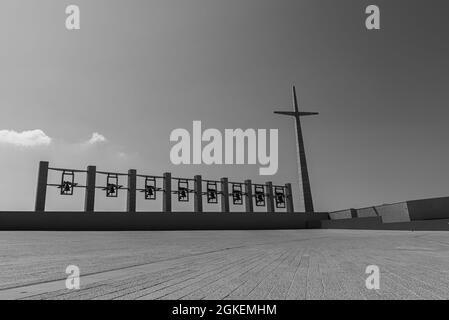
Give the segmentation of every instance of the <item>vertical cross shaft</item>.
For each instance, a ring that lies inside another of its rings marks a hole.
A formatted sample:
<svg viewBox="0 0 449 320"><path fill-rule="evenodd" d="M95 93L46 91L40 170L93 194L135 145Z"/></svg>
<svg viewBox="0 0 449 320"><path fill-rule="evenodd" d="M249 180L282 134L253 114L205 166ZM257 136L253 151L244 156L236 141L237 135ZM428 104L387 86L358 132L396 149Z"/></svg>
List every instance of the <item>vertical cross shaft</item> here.
<svg viewBox="0 0 449 320"><path fill-rule="evenodd" d="M314 212L313 202L310 184L306 157L301 125L300 121L300 117L302 116L315 115L319 113L315 112L299 112L298 104L295 86L293 86L293 98L294 110L293 112L285 111L276 111L273 113L291 116L295 117L295 124L297 136L297 146L299 158L299 164L301 175L302 185L304 200L305 212Z"/></svg>

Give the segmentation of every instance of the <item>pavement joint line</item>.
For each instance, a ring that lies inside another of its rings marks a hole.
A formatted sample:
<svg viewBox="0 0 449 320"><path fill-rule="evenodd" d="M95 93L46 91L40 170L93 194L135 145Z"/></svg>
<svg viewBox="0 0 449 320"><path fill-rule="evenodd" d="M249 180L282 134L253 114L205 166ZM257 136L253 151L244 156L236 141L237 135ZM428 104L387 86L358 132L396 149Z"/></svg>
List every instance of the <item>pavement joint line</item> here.
<svg viewBox="0 0 449 320"><path fill-rule="evenodd" d="M274 259L265 267L257 273L256 277L256 281L258 282L255 283L256 287L259 282L257 279L262 275L268 270L271 271L270 266L274 265L272 264L278 261L277 259ZM235 296L234 292L241 288L245 288L244 287L243 285L251 281L251 279L248 279L247 281L238 287L225 297L222 299L227 299L228 297ZM284 256L288 255L288 251L284 249L280 256L277 258L284 258ZM259 280L262 281L263 279ZM246 297L248 294L247 292ZM250 293L252 291L251 289Z"/></svg>
<svg viewBox="0 0 449 320"><path fill-rule="evenodd" d="M212 269L208 271L209 273L215 271L223 269L226 270L230 268L232 268L232 264L231 266L225 266L227 267L220 266L216 268L212 268ZM157 292L165 289L170 287L172 286L168 286L163 288L162 288L145 295L142 296L137 299L153 294L155 292ZM250 258L245 259L244 261L246 261L255 258L261 254L257 254L255 255L254 255ZM191 280L196 278L198 276L194 276L190 278L187 280ZM243 260L238 260L238 259L236 260L231 263L240 262ZM190 285L185 285L187 286L181 287L181 289L189 286ZM204 277L207 279L209 276ZM197 281L192 282L195 283L199 281ZM179 282L176 284L181 283L183 282Z"/></svg>
<svg viewBox="0 0 449 320"><path fill-rule="evenodd" d="M256 274L259 274L270 265L285 253L283 249L278 249L275 257L273 258L269 258L267 262L264 264L258 266L261 266L261 269L256 272ZM249 281L250 281L250 279L246 279L246 280L238 285L228 293L229 294L224 295L222 299L225 299L235 291L237 290ZM250 270L249 270L242 274L236 279L235 280L243 278L249 277L248 273L252 271ZM217 291L215 289L214 293Z"/></svg>
<svg viewBox="0 0 449 320"><path fill-rule="evenodd" d="M122 288L117 288L117 289L111 292L97 296L97 298L100 298L101 296L108 295L118 292L122 290ZM176 269L178 269L184 267L190 263L192 261L185 261L180 265L176 267L172 267ZM213 256L212 261L224 260L222 256L216 256L218 257L214 257ZM144 271L143 270L142 274L148 275L148 274L160 272L161 271L151 272L149 273ZM161 281L156 283L152 286L158 285L163 283L165 281ZM147 284L155 281L153 280L149 280L144 283ZM178 259L181 260L185 258L183 258ZM197 270L193 271L196 272L197 272Z"/></svg>
<svg viewBox="0 0 449 320"><path fill-rule="evenodd" d="M274 271L291 255L291 252L288 251L291 249L288 249L286 256L286 257L281 260L276 266L273 270ZM267 280L267 278L263 278L247 295L248 298L260 285L263 281ZM271 275L270 273L269 278L271 278L272 274Z"/></svg>
<svg viewBox="0 0 449 320"><path fill-rule="evenodd" d="M262 260L255 259L248 264L241 266L237 271L247 270L242 273L239 273L234 275L229 279L235 279L240 277L244 274L260 265L261 261ZM203 292L204 292L203 289L208 286L219 283L224 278L223 276L219 278L207 284L207 285L197 289L189 293L184 296L180 297L180 299L184 298L193 294L198 291ZM265 253L261 253L260 256L265 256ZM218 288L211 292L214 293ZM245 269L249 267L251 268L247 269Z"/></svg>
<svg viewBox="0 0 449 320"><path fill-rule="evenodd" d="M257 264L252 268L247 270L241 274L232 279L235 280L236 280L241 278L248 274L248 272L250 272L260 266L262 265L261 264L264 260L263 258L259 263L255 263ZM212 295L220 289L218 288L212 292ZM267 261L267 262L276 260L276 258L272 259L272 258ZM263 270L267 264L263 265L262 266L263 266L261 270ZM247 279L245 282L245 284L247 280L248 281ZM280 251L279 249L278 251Z"/></svg>
<svg viewBox="0 0 449 320"><path fill-rule="evenodd" d="M89 281L91 277L96 276L101 276L105 277L113 273L120 271L127 270L135 268L140 269L149 265L164 263L185 258L196 257L201 255L205 255L218 252L225 250L229 250L228 249L214 250L198 254L182 256L180 257L161 260L148 263L139 264L120 268L113 269L105 271L86 274L82 276L83 282L86 282L86 277ZM28 285L12 287L0 290L0 298L6 296L10 293L16 292L19 290L33 289L34 288L38 289L39 286L44 286L42 287L49 288L56 287L65 288L65 283L66 277L62 278L64 279L45 281Z"/></svg>
<svg viewBox="0 0 449 320"><path fill-rule="evenodd" d="M189 277L188 278L183 280L189 280L195 278L193 277L196 277L191 275L199 273L203 270L201 268L200 270L196 270L189 275L185 275ZM156 285L154 285L150 287L143 289L146 290L147 290L159 285L161 285L165 282L161 282ZM115 298L118 298L129 295L131 293L126 293L128 294L124 294L117 297ZM171 285L168 285L161 289L163 289L168 287ZM174 284L181 283L179 282L178 282ZM210 269L213 270L214 268ZM216 267L219 268L221 267ZM174 280L176 279L171 279ZM156 289L155 291L157 291Z"/></svg>
<svg viewBox="0 0 449 320"><path fill-rule="evenodd" d="M175 260L183 258L194 257L233 249L238 249L248 247L251 245L246 245L244 246L227 247L220 249L214 250L193 254L175 257L164 259L148 262L133 265L122 267L110 269L102 271L87 273L82 276L85 277L100 274L107 272L117 271L120 270L133 268L153 264ZM7 290L26 287L36 285L55 282L67 279L64 277L59 279L37 282L24 285L14 286L0 289L0 293ZM265 245L265 243L261 244L253 244L256 245ZM296 240L289 240L292 241L298 241ZM277 242L272 242L275 243Z"/></svg>

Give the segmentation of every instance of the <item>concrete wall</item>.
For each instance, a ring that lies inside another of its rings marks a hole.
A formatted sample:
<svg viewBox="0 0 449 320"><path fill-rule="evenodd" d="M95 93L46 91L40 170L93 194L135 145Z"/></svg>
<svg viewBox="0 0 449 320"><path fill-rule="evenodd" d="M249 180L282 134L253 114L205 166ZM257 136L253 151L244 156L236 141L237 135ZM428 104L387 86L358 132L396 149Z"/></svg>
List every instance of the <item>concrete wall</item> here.
<svg viewBox="0 0 449 320"><path fill-rule="evenodd" d="M442 198L437 198L418 200L408 201L407 203L411 221L417 220L421 220L442 219L449 218L449 197L440 197Z"/></svg>
<svg viewBox="0 0 449 320"><path fill-rule="evenodd" d="M376 217L378 216L374 207L369 207L365 208L361 208L356 210L357 212L357 217L361 218L370 217Z"/></svg>
<svg viewBox="0 0 449 320"><path fill-rule="evenodd" d="M319 220L328 219L327 213L238 213L209 213L173 212L169 213L153 212L139 212L135 213L115 212L97 212L93 213L75 212L47 212L43 213L29 212L0 212L0 230L106 230L229 230L262 229L297 229L320 228Z"/></svg>
<svg viewBox="0 0 449 320"><path fill-rule="evenodd" d="M356 213L355 209L346 209L348 210L343 210L332 212L329 213L329 218L332 220L346 219L350 219L356 217Z"/></svg>
<svg viewBox="0 0 449 320"><path fill-rule="evenodd" d="M449 219L424 220L404 222L388 223L382 223L381 218L379 217L368 217L366 218L362 218L335 220L325 220L321 221L321 227L324 229L348 229L371 230L387 230L410 231L449 231Z"/></svg>
<svg viewBox="0 0 449 320"><path fill-rule="evenodd" d="M406 202L400 202L402 203L390 204L375 207L379 215L382 219L383 223L406 222L410 221L410 215L409 217L408 207Z"/></svg>
<svg viewBox="0 0 449 320"><path fill-rule="evenodd" d="M321 228L326 229L359 229L376 230L382 228L382 221L380 217L368 217L364 218L341 219L337 220L325 220L321 221Z"/></svg>
<svg viewBox="0 0 449 320"><path fill-rule="evenodd" d="M363 208L355 210L357 215L354 215L353 209L343 210L329 213L330 220L320 222L323 228L362 229L395 230L425 230L448 230L449 226L444 219L449 219L449 197L443 197L439 198L435 198L409 201L372 207ZM433 221L440 221L435 224L430 222L426 223L425 221ZM411 221L416 223L409 224Z"/></svg>

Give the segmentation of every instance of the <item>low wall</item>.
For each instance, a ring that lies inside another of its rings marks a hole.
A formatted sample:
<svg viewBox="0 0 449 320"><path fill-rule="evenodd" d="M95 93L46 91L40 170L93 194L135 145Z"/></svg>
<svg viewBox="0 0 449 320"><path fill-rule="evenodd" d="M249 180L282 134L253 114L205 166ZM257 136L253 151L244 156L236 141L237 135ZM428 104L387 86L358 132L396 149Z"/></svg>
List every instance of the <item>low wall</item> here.
<svg viewBox="0 0 449 320"><path fill-rule="evenodd" d="M326 229L364 229L371 230L380 229L383 223L380 217L367 217L365 218L353 218L349 219L329 220L325 220L321 221L321 228Z"/></svg>
<svg viewBox="0 0 449 320"><path fill-rule="evenodd" d="M223 213L212 213L172 212L168 213L154 212L139 212L135 213L117 212L97 212L93 213L75 212L46 212L42 213L30 212L0 212L0 230L52 230L79 231L84 230L88 231L125 230L229 230L262 229L297 229L320 228L320 221L330 218L327 213Z"/></svg>
<svg viewBox="0 0 449 320"><path fill-rule="evenodd" d="M421 220L444 219L449 218L449 197L440 197L442 198L437 198L418 200L409 201L407 202L409 214L411 220Z"/></svg>
<svg viewBox="0 0 449 320"><path fill-rule="evenodd" d="M380 217L369 217L365 218L360 218L336 220L325 220L321 221L321 227L324 229L348 229L371 230L387 230L420 231L449 231L449 219L422 220L405 222L383 223L382 222Z"/></svg>
<svg viewBox="0 0 449 320"><path fill-rule="evenodd" d="M375 207L377 212L382 219L383 223L406 222L410 221L410 215L409 217L408 207L406 202L401 202L394 204L388 204L380 206Z"/></svg>
<svg viewBox="0 0 449 320"><path fill-rule="evenodd" d="M357 214L357 217L361 218L370 217L377 217L378 215L374 207L369 207L365 208L361 208L356 210Z"/></svg>
<svg viewBox="0 0 449 320"><path fill-rule="evenodd" d="M329 213L329 217L331 220L348 219L356 217L356 213L355 209L346 209L348 210L343 210L331 212Z"/></svg>

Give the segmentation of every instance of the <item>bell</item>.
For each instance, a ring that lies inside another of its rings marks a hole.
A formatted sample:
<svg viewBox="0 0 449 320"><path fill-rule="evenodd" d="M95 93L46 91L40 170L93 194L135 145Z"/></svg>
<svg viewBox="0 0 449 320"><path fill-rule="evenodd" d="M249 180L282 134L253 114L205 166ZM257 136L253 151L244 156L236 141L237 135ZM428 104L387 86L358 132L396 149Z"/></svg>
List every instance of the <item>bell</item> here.
<svg viewBox="0 0 449 320"><path fill-rule="evenodd" d="M115 186L111 184L108 188L109 188L109 192L110 194L114 194L116 191L116 190Z"/></svg>
<svg viewBox="0 0 449 320"><path fill-rule="evenodd" d="M278 203L284 203L284 196L283 194L279 194L278 193L277 198Z"/></svg>
<svg viewBox="0 0 449 320"><path fill-rule="evenodd" d="M186 191L185 190L181 190L180 194L182 198L186 198Z"/></svg>
<svg viewBox="0 0 449 320"><path fill-rule="evenodd" d="M148 195L152 196L153 194L154 196L153 188L151 186L147 186L147 191Z"/></svg>
<svg viewBox="0 0 449 320"><path fill-rule="evenodd" d="M240 192L236 192L234 195L236 199L237 200L241 200L241 196Z"/></svg>
<svg viewBox="0 0 449 320"><path fill-rule="evenodd" d="M216 194L214 190L210 190L212 191L209 191L209 199L215 199L216 198Z"/></svg>
<svg viewBox="0 0 449 320"><path fill-rule="evenodd" d="M64 191L64 192L68 192L67 193L71 191L70 184L70 183L66 181L65 183L64 181L64 187L63 185Z"/></svg>

